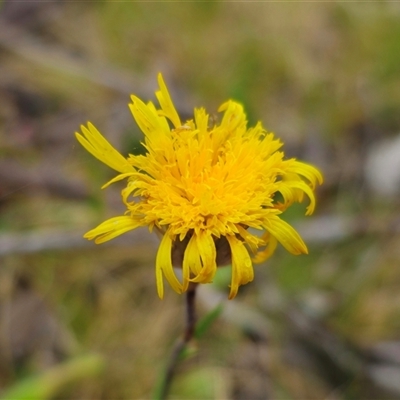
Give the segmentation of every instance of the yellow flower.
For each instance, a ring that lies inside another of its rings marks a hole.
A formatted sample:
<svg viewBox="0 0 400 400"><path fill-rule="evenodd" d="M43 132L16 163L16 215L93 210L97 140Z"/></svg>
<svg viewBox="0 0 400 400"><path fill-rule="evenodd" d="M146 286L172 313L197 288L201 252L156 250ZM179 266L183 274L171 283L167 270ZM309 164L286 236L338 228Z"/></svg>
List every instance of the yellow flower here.
<svg viewBox="0 0 400 400"><path fill-rule="evenodd" d="M249 129L242 105L230 100L218 108L223 114L220 124L212 124L204 108L194 109L194 119L182 123L160 73L158 81L160 89L155 93L160 104L159 110L150 102L146 104L134 95L129 106L136 122L144 134L145 155L130 155L126 158L113 148L92 124L81 126L82 134L76 133L77 140L94 156L120 174L102 187L127 178L127 184L120 194L127 209L124 215L109 219L83 236L89 239L95 239L95 243L101 243L141 226L148 226L150 231L154 228L163 234L156 260L156 278L158 294L163 297L163 275L178 294L186 291L190 282L207 283L212 281L219 263L232 263L232 274L229 299L236 297L239 286L253 280L253 262L261 262L271 256L279 241L291 254L307 253L307 248L299 234L286 222L279 217L293 202L301 202L305 194L309 199L306 215L312 214L315 206L314 188L317 183L322 184L322 174L314 167L293 159L284 160L284 153L280 150L282 143L264 129L260 123ZM175 275L173 266L182 268L181 282ZM254 235L255 230L264 231L261 236ZM254 255L252 260L249 251Z"/></svg>

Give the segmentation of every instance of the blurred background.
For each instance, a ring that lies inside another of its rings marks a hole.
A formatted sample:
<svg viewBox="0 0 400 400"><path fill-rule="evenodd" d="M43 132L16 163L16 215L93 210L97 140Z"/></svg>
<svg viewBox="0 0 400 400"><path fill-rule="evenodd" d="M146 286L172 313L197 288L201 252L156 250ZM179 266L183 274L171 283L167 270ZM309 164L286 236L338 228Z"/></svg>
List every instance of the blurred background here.
<svg viewBox="0 0 400 400"><path fill-rule="evenodd" d="M319 191L316 214L304 218L306 203L287 210L286 220L296 226L308 245L310 255L295 257L280 248L268 262L255 267L255 281L241 288L235 301L226 301L231 270L221 269L214 284L201 286L197 301L199 316L204 316L222 302L222 312L193 348L192 356L181 363L169 397L177 399L400 399L400 122L400 3L391 2L359 3L349 2L165 2L69 1L23 2L13 0L0 2L0 388L3 398L17 398L16 393L37 394L37 398L87 399L150 399L174 343L184 328L184 298L168 288L163 302L156 295L154 265L158 240L143 229L98 246L81 236L106 218L124 213L118 182L103 192L99 187L116 174L87 153L77 142L73 133L90 120L122 154L139 152L142 135L128 110L129 95L133 93L145 100L154 100L157 72L162 72L181 115L190 119L193 108L203 106L217 119L217 107L230 97L244 104L251 125L258 121L284 141L286 154L318 166L326 179Z"/></svg>

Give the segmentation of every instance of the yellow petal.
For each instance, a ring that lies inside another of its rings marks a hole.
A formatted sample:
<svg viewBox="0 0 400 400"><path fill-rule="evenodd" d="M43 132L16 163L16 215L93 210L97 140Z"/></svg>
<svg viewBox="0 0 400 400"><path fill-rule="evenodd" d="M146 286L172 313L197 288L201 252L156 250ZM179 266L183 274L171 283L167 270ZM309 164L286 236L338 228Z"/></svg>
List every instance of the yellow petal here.
<svg viewBox="0 0 400 400"><path fill-rule="evenodd" d="M265 232L262 237L267 243L267 245L265 249L261 251L257 252L257 254L251 260L255 263L260 263L264 261L270 257L274 252L277 246L277 239L268 232Z"/></svg>
<svg viewBox="0 0 400 400"><path fill-rule="evenodd" d="M279 184L279 190L283 196L285 200L290 204L294 201L302 201L303 197L303 192L309 197L310 203L307 207L306 211L306 215L310 215L314 212L316 202L314 193L309 185L299 179L297 180L284 180Z"/></svg>
<svg viewBox="0 0 400 400"><path fill-rule="evenodd" d="M323 183L323 177L320 171L315 167L306 163L295 160L288 170L288 172L293 172L302 176L309 180L312 186L313 189L318 181L319 185Z"/></svg>
<svg viewBox="0 0 400 400"><path fill-rule="evenodd" d="M209 117L204 108L194 109L194 115L196 126L199 131L202 135L206 135L207 134L208 124Z"/></svg>
<svg viewBox="0 0 400 400"><path fill-rule="evenodd" d="M233 299L236 295L238 291L240 285L246 284L254 279L254 273L252 263L249 254L242 241L238 239L232 235L227 235L226 238L230 244L232 255L232 271L231 286L230 290L229 299Z"/></svg>
<svg viewBox="0 0 400 400"><path fill-rule="evenodd" d="M229 101L221 105L218 110L220 112L225 111L223 118L219 126L228 130L228 131L232 131L246 123L246 116L244 113L243 106L240 104L230 100Z"/></svg>
<svg viewBox="0 0 400 400"><path fill-rule="evenodd" d="M192 273L197 276L200 273L202 266L199 252L197 247L197 243L196 236L192 235L185 250L183 261L183 291L186 291L189 283L190 275Z"/></svg>
<svg viewBox="0 0 400 400"><path fill-rule="evenodd" d="M160 90L156 92L156 96L159 102L162 109L162 114L168 118L177 129L182 126L179 116L176 110L164 81L161 72L158 75L158 82Z"/></svg>
<svg viewBox="0 0 400 400"><path fill-rule="evenodd" d="M153 107L147 105L141 100L137 96L132 95L131 97L132 103L128 105L130 109L138 126L150 141L155 142L163 133L163 127L159 120L159 117L155 111Z"/></svg>
<svg viewBox="0 0 400 400"><path fill-rule="evenodd" d="M192 282L205 283L211 282L216 272L217 265L216 264L216 251L215 244L210 232L201 230L198 234L194 233L193 235L196 239L197 248L201 259L202 267L198 275L191 279Z"/></svg>
<svg viewBox="0 0 400 400"><path fill-rule="evenodd" d="M101 189L105 189L106 188L113 183L114 183L130 176L135 175L135 172L127 172L129 173L120 174L118 175L114 178L109 181L101 187Z"/></svg>
<svg viewBox="0 0 400 400"><path fill-rule="evenodd" d="M128 201L128 197L136 190L137 190L137 184L132 182L129 182L128 186L121 191L122 200L124 204L128 206L130 203L131 205L133 201Z"/></svg>
<svg viewBox="0 0 400 400"><path fill-rule="evenodd" d="M292 226L275 215L269 215L269 216L264 223L264 228L282 244L287 250L293 254L298 255L303 253L308 254L307 247L298 233Z"/></svg>
<svg viewBox="0 0 400 400"><path fill-rule="evenodd" d="M81 124L81 128L83 135L77 132L75 134L77 139L84 148L95 157L113 169L122 173L133 172L134 170L133 166L107 141L93 125L89 121L87 128Z"/></svg>
<svg viewBox="0 0 400 400"><path fill-rule="evenodd" d="M112 239L126 232L134 229L142 225L141 223L129 216L119 216L108 219L95 228L87 232L83 237L91 240L95 239L96 244L102 243Z"/></svg>
<svg viewBox="0 0 400 400"><path fill-rule="evenodd" d="M157 253L156 262L156 275L157 289L159 297L163 299L163 273L167 280L173 289L178 293L182 293L182 285L177 279L173 270L172 261L172 240L170 235L168 231L164 235L162 239Z"/></svg>
<svg viewBox="0 0 400 400"><path fill-rule="evenodd" d="M236 227L238 230L238 232L248 245L254 254L255 253L257 252L257 248L263 244L263 242L260 238L256 236L251 234L239 224L237 224Z"/></svg>

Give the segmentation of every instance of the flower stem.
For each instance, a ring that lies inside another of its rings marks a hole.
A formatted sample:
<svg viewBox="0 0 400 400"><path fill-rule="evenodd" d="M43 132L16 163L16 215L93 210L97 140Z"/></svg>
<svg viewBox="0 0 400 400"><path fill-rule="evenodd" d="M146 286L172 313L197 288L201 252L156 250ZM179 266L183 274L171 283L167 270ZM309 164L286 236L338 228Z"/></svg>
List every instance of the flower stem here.
<svg viewBox="0 0 400 400"><path fill-rule="evenodd" d="M186 293L186 325L184 335L184 342L187 343L191 340L194 334L195 330L196 320L195 303L195 299L197 284L192 282Z"/></svg>
<svg viewBox="0 0 400 400"><path fill-rule="evenodd" d="M161 382L156 393L155 400L166 400L179 362L182 355L188 344L194 336L196 323L195 300L196 290L198 283L191 283L186 293L186 322L183 336L177 341L170 356Z"/></svg>

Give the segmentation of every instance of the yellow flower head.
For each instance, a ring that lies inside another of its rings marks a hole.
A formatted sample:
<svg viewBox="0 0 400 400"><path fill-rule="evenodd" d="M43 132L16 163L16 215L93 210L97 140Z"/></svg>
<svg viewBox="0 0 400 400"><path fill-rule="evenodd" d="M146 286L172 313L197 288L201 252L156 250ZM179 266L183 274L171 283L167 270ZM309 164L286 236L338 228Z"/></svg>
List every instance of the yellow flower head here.
<svg viewBox="0 0 400 400"><path fill-rule="evenodd" d="M156 276L158 295L163 298L163 274L176 292L181 293L187 290L189 282L208 283L212 281L218 265L227 261L233 264L229 298L234 298L240 285L250 282L254 278L252 262L262 262L272 254L279 241L291 254L307 253L307 248L300 236L291 226L280 218L280 214L294 202L301 202L305 194L309 199L306 215L312 214L315 206L314 190L316 183L322 183L321 173L314 167L293 159L284 160L284 153L280 150L282 143L264 129L260 123L249 129L242 105L230 100L218 108L223 114L220 124L212 124L204 108L194 109L194 119L182 123L160 73L157 80L160 88L156 93L160 109L150 102L146 104L134 95L129 106L138 125L144 134L145 155L129 155L126 159L105 139L91 123L81 127L82 134L76 133L77 139L93 156L120 173L103 187L123 179L128 181L121 193L123 202L127 209L124 215L109 219L85 234L86 238L102 243L140 226L148 226L151 231L154 227L163 234L156 260ZM173 266L182 268L181 282L175 275ZM254 230L264 231L261 237L253 234ZM249 250L254 256L252 260L249 254Z"/></svg>

